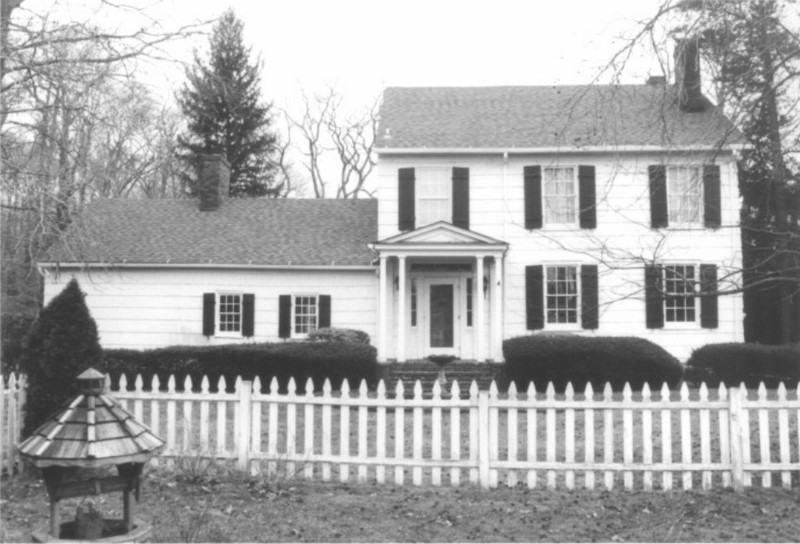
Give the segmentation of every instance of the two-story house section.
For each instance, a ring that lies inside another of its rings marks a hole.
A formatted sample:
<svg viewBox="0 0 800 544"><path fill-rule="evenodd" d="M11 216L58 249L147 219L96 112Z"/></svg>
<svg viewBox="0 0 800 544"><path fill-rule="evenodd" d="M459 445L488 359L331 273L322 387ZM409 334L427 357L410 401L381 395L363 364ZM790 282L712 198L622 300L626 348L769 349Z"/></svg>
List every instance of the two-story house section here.
<svg viewBox="0 0 800 544"><path fill-rule="evenodd" d="M502 361L502 339L528 334L559 334L639 336L659 344L682 359L694 348L710 342L742 341L743 313L741 294L721 294L737 283L741 264L738 197L735 152L742 147L740 135L707 99L654 78L646 84L613 86L389 88L384 93L377 147L378 242L372 245L379 261L378 346L381 359L400 361L447 353L465 359Z"/></svg>

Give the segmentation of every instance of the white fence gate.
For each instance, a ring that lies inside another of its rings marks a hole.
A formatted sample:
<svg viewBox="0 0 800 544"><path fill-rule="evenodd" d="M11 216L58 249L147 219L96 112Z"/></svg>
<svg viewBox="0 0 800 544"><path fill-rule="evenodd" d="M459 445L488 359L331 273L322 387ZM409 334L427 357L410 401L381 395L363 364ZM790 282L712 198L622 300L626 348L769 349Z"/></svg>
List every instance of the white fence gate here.
<svg viewBox="0 0 800 544"><path fill-rule="evenodd" d="M564 394L556 394L552 386L538 394L533 386L521 394L512 385L507 394L498 394L494 383L489 391L479 391L474 383L465 396L454 381L444 391L436 383L431 395L423 396L421 384L415 383L412 398L406 398L402 381L390 397L381 381L377 390L370 393L364 383L354 392L345 381L340 391L334 392L327 381L317 395L310 381L301 395L292 380L286 393L279 393L275 379L265 393L258 378L253 383L237 379L234 392L227 392L224 378L213 393L204 377L197 392L188 378L179 392L172 377L163 392L156 376L147 391L139 377L130 392L124 376L112 393L130 411L168 442L159 462L190 456L226 460L245 470L331 480L406 484L457 485L468 482L490 488L501 484L534 487L656 489L769 486L800 487L800 388L788 392L782 385L776 390L748 391L743 387L691 390L685 385L677 392L664 387L655 393L646 386L635 394L628 386L619 394L607 387L598 394L589 386L578 394L569 385Z"/></svg>

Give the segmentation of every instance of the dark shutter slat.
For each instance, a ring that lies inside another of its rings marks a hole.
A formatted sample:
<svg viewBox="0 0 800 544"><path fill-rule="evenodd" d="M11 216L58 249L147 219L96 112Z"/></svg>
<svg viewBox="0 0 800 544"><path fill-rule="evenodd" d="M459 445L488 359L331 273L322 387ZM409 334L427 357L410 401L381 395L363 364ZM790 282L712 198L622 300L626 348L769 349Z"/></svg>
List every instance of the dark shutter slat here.
<svg viewBox="0 0 800 544"><path fill-rule="evenodd" d="M329 328L331 325L331 295L319 295L319 313L318 328Z"/></svg>
<svg viewBox="0 0 800 544"><path fill-rule="evenodd" d="M544 287L543 283L544 277L542 265L526 266L526 321L528 330L536 330L544 328Z"/></svg>
<svg viewBox="0 0 800 544"><path fill-rule="evenodd" d="M718 328L718 296L715 294L706 295L703 293L713 293L718 290L717 281L717 266L713 264L700 264L701 291L700 314L701 328Z"/></svg>
<svg viewBox="0 0 800 544"><path fill-rule="evenodd" d="M651 265L645 267L645 292L646 314L646 328L664 328L664 322L663 299L661 292L661 267Z"/></svg>
<svg viewBox="0 0 800 544"><path fill-rule="evenodd" d="M525 213L525 229L537 229L542 228L543 221L542 206L542 183L541 166L524 166L524 191Z"/></svg>
<svg viewBox="0 0 800 544"><path fill-rule="evenodd" d="M215 305L216 297L215 293L205 293L203 296L203 335L207 337L214 336L215 332Z"/></svg>
<svg viewBox="0 0 800 544"><path fill-rule="evenodd" d="M415 227L415 168L401 168L398 172L398 186L399 190L398 199L398 226L400 231L413 230Z"/></svg>
<svg viewBox="0 0 800 544"><path fill-rule="evenodd" d="M583 265L581 268L581 297L582 329L597 329L599 326L599 296L598 269L597 265Z"/></svg>
<svg viewBox="0 0 800 544"><path fill-rule="evenodd" d="M285 339L291 337L291 313L292 299L291 295L279 295L279 337Z"/></svg>
<svg viewBox="0 0 800 544"><path fill-rule="evenodd" d="M704 224L706 228L720 228L721 224L721 197L720 174L720 169L719 165L704 165L703 170L704 211Z"/></svg>
<svg viewBox="0 0 800 544"><path fill-rule="evenodd" d="M664 228L668 226L667 192L666 169L665 165L650 165L648 169L649 175L649 184L651 219L651 228Z"/></svg>
<svg viewBox="0 0 800 544"><path fill-rule="evenodd" d="M455 167L452 170L452 225L469 230L469 168Z"/></svg>
<svg viewBox="0 0 800 544"><path fill-rule="evenodd" d="M596 189L595 166L580 165L578 168L579 188L579 219L580 227L584 229L593 229L597 227L596 212Z"/></svg>
<svg viewBox="0 0 800 544"><path fill-rule="evenodd" d="M254 336L254 302L255 298L254 294L243 294L242 321L242 335L245 337L250 337Z"/></svg>

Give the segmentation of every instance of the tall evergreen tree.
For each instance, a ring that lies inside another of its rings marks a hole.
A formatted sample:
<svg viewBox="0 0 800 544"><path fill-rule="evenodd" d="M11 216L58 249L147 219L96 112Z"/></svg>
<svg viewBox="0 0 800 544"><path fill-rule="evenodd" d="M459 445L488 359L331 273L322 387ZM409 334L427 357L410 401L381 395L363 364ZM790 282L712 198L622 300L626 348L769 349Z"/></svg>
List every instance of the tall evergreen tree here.
<svg viewBox="0 0 800 544"><path fill-rule="evenodd" d="M188 132L178 137L179 155L195 175L194 179L187 179L190 190L196 192L195 186L200 164L198 154L216 153L225 155L231 166L230 196L237 197L275 196L280 190L274 186L275 164L269 159L276 150L277 138L269 129L272 123L271 105L261 100L260 61L250 62L251 50L243 43L243 24L229 8L214 27L209 43L209 56L204 62L196 52L194 65L186 70L187 82L178 94L178 101L187 121Z"/></svg>
<svg viewBox="0 0 800 544"><path fill-rule="evenodd" d="M77 281L73 279L42 311L34 323L26 339L26 346L22 354L21 367L28 380L23 435L27 437L59 409L62 404L69 401L78 394L79 388L76 377L89 367L102 368L102 349L99 342L96 324L91 316Z"/></svg>

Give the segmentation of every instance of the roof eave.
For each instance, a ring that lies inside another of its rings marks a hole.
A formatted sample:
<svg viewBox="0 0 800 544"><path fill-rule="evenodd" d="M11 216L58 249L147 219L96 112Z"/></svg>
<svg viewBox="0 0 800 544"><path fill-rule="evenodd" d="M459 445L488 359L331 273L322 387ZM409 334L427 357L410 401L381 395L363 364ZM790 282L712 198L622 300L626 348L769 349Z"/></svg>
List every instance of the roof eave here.
<svg viewBox="0 0 800 544"><path fill-rule="evenodd" d="M583 153L621 153L668 152L681 152L740 151L746 149L748 144L738 144L715 145L675 145L671 146L649 145L615 145L601 146L521 147L379 147L375 148L376 153L380 155L434 154L541 154L564 153L578 154Z"/></svg>
<svg viewBox="0 0 800 544"><path fill-rule="evenodd" d="M123 268L128 269L219 269L242 270L327 270L350 271L372 271L376 268L372 265L336 265L335 262L329 265L288 264L282 265L241 263L237 264L223 263L143 263L77 262L63 262L51 261L38 263L38 268L42 273L47 269L119 269Z"/></svg>

